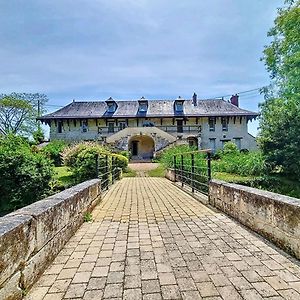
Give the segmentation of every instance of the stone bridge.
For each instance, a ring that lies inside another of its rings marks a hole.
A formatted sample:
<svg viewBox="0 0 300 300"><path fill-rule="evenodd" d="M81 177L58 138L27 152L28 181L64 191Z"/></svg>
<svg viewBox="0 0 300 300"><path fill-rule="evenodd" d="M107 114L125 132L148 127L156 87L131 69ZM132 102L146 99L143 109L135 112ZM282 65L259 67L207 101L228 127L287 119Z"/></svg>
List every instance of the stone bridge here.
<svg viewBox="0 0 300 300"><path fill-rule="evenodd" d="M34 300L83 299L193 299L219 300L251 299L255 300L262 299L300 299L300 271L299 262L269 242L217 209L203 204L164 178L137 177L123 179L117 182L103 197L92 213L93 222L84 222L66 243L47 269L43 273L33 287L28 290L23 288L23 297ZM14 299L7 297L10 289L2 284L1 299ZM16 299L22 296L15 294ZM15 287L10 285L11 291Z"/></svg>

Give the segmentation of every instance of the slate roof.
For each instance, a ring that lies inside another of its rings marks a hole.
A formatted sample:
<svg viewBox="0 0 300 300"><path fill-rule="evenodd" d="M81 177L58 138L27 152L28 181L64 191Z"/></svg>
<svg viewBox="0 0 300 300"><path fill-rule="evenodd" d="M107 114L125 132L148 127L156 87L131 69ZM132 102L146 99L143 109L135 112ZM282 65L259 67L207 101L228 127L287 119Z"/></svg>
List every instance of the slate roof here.
<svg viewBox="0 0 300 300"><path fill-rule="evenodd" d="M40 117L39 120L63 119L84 118L112 118L145 117L158 117L193 116L197 117L210 116L245 116L254 117L258 116L258 113L239 108L227 101L219 99L208 99L206 100L197 100L197 106L194 106L192 100L184 100L184 108L182 113L175 112L174 105L175 100L148 100L148 109L146 115L145 113L139 114L138 109L139 105L138 100L125 100L115 101L117 104L117 110L113 113L107 113L107 105L105 101L75 101L60 109L52 113Z"/></svg>

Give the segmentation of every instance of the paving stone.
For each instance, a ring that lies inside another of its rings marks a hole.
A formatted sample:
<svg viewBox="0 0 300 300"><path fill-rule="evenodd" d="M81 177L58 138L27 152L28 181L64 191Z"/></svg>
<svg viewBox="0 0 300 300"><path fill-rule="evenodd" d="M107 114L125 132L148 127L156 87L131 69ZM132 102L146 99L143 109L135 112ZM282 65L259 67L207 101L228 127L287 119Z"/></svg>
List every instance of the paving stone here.
<svg viewBox="0 0 300 300"><path fill-rule="evenodd" d="M143 298L141 299L146 300L161 300L162 298L161 294L159 293L152 293L150 294L143 294Z"/></svg>
<svg viewBox="0 0 300 300"><path fill-rule="evenodd" d="M73 278L72 283L87 283L89 280L91 276L91 272L77 272Z"/></svg>
<svg viewBox="0 0 300 300"><path fill-rule="evenodd" d="M204 297L218 296L219 294L218 290L216 288L212 282L201 282L196 284L201 296Z"/></svg>
<svg viewBox="0 0 300 300"><path fill-rule="evenodd" d="M219 292L222 297L222 299L227 300L242 300L242 298L233 286L222 286L224 287L219 287L217 288Z"/></svg>
<svg viewBox="0 0 300 300"><path fill-rule="evenodd" d="M122 297L123 291L123 289L122 284L107 284L104 290L104 296L105 300L107 298Z"/></svg>
<svg viewBox="0 0 300 300"><path fill-rule="evenodd" d="M58 274L57 279L69 279L73 278L77 271L77 269L76 268L73 268L69 269L62 269L62 271Z"/></svg>
<svg viewBox="0 0 300 300"><path fill-rule="evenodd" d="M180 299L181 297L181 295L179 289L177 285L166 285L161 287L162 293L163 300L164 299Z"/></svg>
<svg viewBox="0 0 300 300"><path fill-rule="evenodd" d="M108 266L104 266L102 267L95 267L91 275L93 277L101 277L109 275L108 274L109 268Z"/></svg>
<svg viewBox="0 0 300 300"><path fill-rule="evenodd" d="M106 277L93 277L92 279L91 277L88 283L87 289L89 290L100 289L104 289L106 281Z"/></svg>
<svg viewBox="0 0 300 300"><path fill-rule="evenodd" d="M258 282L256 283L252 283L253 287L264 297L269 297L278 295L278 294L268 283L264 282Z"/></svg>
<svg viewBox="0 0 300 300"><path fill-rule="evenodd" d="M53 294L49 293L48 295L47 293L43 299L44 300L59 300L63 299L65 293L55 293Z"/></svg>
<svg viewBox="0 0 300 300"><path fill-rule="evenodd" d="M178 285L180 289L180 291L184 291L197 290L197 288L192 278L178 278L177 281Z"/></svg>
<svg viewBox="0 0 300 300"><path fill-rule="evenodd" d="M85 292L83 299L86 300L97 300L102 299L103 294L103 290L89 290Z"/></svg>
<svg viewBox="0 0 300 300"><path fill-rule="evenodd" d="M142 294L141 289L125 289L124 292L123 299L126 300L138 300L142 299Z"/></svg>
<svg viewBox="0 0 300 300"><path fill-rule="evenodd" d="M174 274L172 273L160 273L158 274L159 280L161 285L165 285L176 284L176 280Z"/></svg>
<svg viewBox="0 0 300 300"><path fill-rule="evenodd" d="M222 274L216 274L214 275L210 275L210 277L212 281L216 287L219 286L223 286L230 285L230 283L228 279Z"/></svg>
<svg viewBox="0 0 300 300"><path fill-rule="evenodd" d="M197 291L185 291L181 293L182 299L185 300L200 300L203 298L199 295L201 294Z"/></svg>
<svg viewBox="0 0 300 300"><path fill-rule="evenodd" d="M233 285L238 291L242 290L251 289L252 287L250 283L243 277L233 277L229 278L230 281Z"/></svg>
<svg viewBox="0 0 300 300"><path fill-rule="evenodd" d="M160 288L159 281L156 279L152 279L154 280L142 280L142 292L145 293L151 293L160 292Z"/></svg>
<svg viewBox="0 0 300 300"><path fill-rule="evenodd" d="M119 283L123 282L124 278L124 272L109 272L107 278L107 283Z"/></svg>
<svg viewBox="0 0 300 300"><path fill-rule="evenodd" d="M87 285L83 283L78 283L80 284L70 284L68 288L64 297L64 298L68 299L69 298L82 298L85 292L86 288Z"/></svg>
<svg viewBox="0 0 300 300"><path fill-rule="evenodd" d="M71 279L66 279L64 280L56 280L50 288L48 292L51 293L61 293L65 292L68 288L69 284L71 283Z"/></svg>
<svg viewBox="0 0 300 300"><path fill-rule="evenodd" d="M245 290L240 290L240 293L244 300L261 300L263 299L259 293L254 289L249 289Z"/></svg>
<svg viewBox="0 0 300 300"><path fill-rule="evenodd" d="M133 275L129 276L125 276L125 280L124 287L125 289L136 288L140 288L141 286L141 276L139 275Z"/></svg>

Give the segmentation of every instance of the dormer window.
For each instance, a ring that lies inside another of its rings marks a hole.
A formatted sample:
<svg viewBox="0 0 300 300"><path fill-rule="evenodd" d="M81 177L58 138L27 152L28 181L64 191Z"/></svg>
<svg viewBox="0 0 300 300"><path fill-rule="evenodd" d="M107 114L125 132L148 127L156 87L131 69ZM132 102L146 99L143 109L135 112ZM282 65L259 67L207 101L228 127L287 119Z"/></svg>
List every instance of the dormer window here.
<svg viewBox="0 0 300 300"><path fill-rule="evenodd" d="M179 96L175 101L174 106L176 112L183 112L183 109L184 99Z"/></svg>
<svg viewBox="0 0 300 300"><path fill-rule="evenodd" d="M137 102L139 102L139 106L138 111L140 113L146 113L148 109L148 100L147 100L143 97Z"/></svg>
<svg viewBox="0 0 300 300"><path fill-rule="evenodd" d="M113 113L115 112L117 108L117 104L113 98L111 96L107 101L106 99L107 107L107 112L109 113Z"/></svg>

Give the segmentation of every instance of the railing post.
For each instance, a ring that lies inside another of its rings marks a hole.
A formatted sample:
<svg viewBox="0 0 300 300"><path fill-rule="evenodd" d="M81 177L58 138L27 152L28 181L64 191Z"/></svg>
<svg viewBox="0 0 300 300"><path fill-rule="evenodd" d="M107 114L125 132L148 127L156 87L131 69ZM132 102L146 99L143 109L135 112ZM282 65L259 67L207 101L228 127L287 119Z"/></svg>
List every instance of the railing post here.
<svg viewBox="0 0 300 300"><path fill-rule="evenodd" d="M208 175L207 173L208 177L208 183L211 179L211 154L209 151L207 154L207 169Z"/></svg>
<svg viewBox="0 0 300 300"><path fill-rule="evenodd" d="M105 179L106 183L105 184L105 188L108 189L109 181L109 169L108 160L108 156L106 153L105 158L105 175L106 173Z"/></svg>
<svg viewBox="0 0 300 300"><path fill-rule="evenodd" d="M95 159L95 165L96 171L95 169L96 173L95 171L96 175L96 178L99 178L99 155L97 152Z"/></svg>
<svg viewBox="0 0 300 300"><path fill-rule="evenodd" d="M184 169L183 164L183 154L181 154L181 176L182 188L184 186L183 175L183 167Z"/></svg>
<svg viewBox="0 0 300 300"><path fill-rule="evenodd" d="M191 156L191 181L192 189L192 193L194 193L194 174L195 170L194 161L194 153L192 153Z"/></svg>
<svg viewBox="0 0 300 300"><path fill-rule="evenodd" d="M173 158L174 168L174 182L176 182L176 156L175 154Z"/></svg>
<svg viewBox="0 0 300 300"><path fill-rule="evenodd" d="M114 158L112 155L111 160L111 161L112 167L111 165L112 175L112 185L114 182Z"/></svg>

